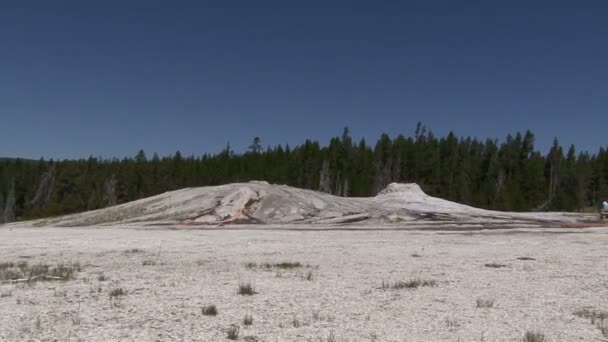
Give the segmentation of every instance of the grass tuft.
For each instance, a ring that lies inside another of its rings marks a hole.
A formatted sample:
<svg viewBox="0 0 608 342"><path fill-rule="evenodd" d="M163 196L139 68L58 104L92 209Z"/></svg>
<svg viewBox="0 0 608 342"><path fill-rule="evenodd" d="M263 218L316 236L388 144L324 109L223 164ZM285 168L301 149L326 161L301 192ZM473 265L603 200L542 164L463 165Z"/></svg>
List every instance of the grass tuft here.
<svg viewBox="0 0 608 342"><path fill-rule="evenodd" d="M253 324L253 316L249 314L245 315L245 316L243 320L243 324L246 326L249 326Z"/></svg>
<svg viewBox="0 0 608 342"><path fill-rule="evenodd" d="M504 268L508 266L504 264L500 264L498 263L493 262L491 263L486 263L485 266L491 268Z"/></svg>

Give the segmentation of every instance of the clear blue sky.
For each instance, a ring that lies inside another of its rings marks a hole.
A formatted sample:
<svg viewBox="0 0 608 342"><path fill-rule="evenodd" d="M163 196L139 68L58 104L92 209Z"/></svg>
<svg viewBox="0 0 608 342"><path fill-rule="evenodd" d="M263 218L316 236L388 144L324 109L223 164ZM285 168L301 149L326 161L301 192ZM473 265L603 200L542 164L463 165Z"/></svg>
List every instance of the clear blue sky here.
<svg viewBox="0 0 608 342"><path fill-rule="evenodd" d="M0 3L0 156L63 158L95 156L133 156L140 149L167 155L179 150L186 155L220 151L229 140L235 150L244 151L254 136L260 136L264 145L301 144L307 137L325 143L348 125L355 140L363 136L374 143L382 132L412 134L419 120L441 136L453 129L458 135L503 138L508 133L530 129L537 135L537 148L546 149L556 135L564 145L573 143L581 149L596 152L599 147L608 145L608 1L279 1L24 1Z"/></svg>

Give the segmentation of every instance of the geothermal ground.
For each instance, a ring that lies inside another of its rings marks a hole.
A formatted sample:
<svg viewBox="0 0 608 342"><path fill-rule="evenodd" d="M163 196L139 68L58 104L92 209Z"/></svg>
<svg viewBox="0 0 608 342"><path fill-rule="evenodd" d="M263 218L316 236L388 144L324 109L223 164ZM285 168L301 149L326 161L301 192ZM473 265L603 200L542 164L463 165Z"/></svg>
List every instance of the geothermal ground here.
<svg viewBox="0 0 608 342"><path fill-rule="evenodd" d="M120 227L107 227L102 229L82 228L0 228L0 262L58 265L63 264L68 268L79 262L79 270L68 280L41 279L30 282L0 284L0 341L228 341L228 331L233 325L239 328L238 341L522 341L527 331L543 333L548 341L605 341L597 318L592 324L590 316L608 309L608 231L601 229L546 231L505 231L449 233L400 231L156 230L125 229ZM253 286L254 295L238 295L239 285ZM202 315L203 306L216 306L217 315ZM251 315L252 325L244 325L246 315Z"/></svg>
<svg viewBox="0 0 608 342"><path fill-rule="evenodd" d="M523 214L486 211L430 197L414 184L393 184L374 198L347 199L304 190L258 182L207 188L185 189L106 209L45 220L0 226L0 341L290 341L338 342L353 341L488 341L607 341L608 337L608 228L590 228L585 216L563 213Z"/></svg>

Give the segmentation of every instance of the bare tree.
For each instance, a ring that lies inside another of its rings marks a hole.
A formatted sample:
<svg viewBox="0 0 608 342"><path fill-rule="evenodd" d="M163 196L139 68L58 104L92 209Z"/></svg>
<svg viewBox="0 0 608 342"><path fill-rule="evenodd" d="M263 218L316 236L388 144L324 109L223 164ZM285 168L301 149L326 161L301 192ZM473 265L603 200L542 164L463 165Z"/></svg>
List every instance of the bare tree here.
<svg viewBox="0 0 608 342"><path fill-rule="evenodd" d="M349 195L349 184L348 179L345 179L344 182L344 184L342 188L342 196L344 197L348 197Z"/></svg>
<svg viewBox="0 0 608 342"><path fill-rule="evenodd" d="M4 197L2 193L0 191L0 224L4 223L4 215L2 209L3 211L4 205Z"/></svg>
<svg viewBox="0 0 608 342"><path fill-rule="evenodd" d="M4 222L6 223L13 222L15 219L15 206L16 202L15 195L15 183L13 179L9 192L8 192L5 204L4 213Z"/></svg>
<svg viewBox="0 0 608 342"><path fill-rule="evenodd" d="M51 165L47 171L42 175L38 188L34 197L30 203L33 206L39 206L43 207L49 202L53 191L55 180L55 165Z"/></svg>
<svg viewBox="0 0 608 342"><path fill-rule="evenodd" d="M117 204L116 187L118 182L114 174L111 177L107 179L104 183L104 193L103 197L105 206L113 206Z"/></svg>
<svg viewBox="0 0 608 342"><path fill-rule="evenodd" d="M322 168L320 172L320 177L319 190L323 192L330 193L331 193L331 183L329 165L329 163L326 159L323 163Z"/></svg>

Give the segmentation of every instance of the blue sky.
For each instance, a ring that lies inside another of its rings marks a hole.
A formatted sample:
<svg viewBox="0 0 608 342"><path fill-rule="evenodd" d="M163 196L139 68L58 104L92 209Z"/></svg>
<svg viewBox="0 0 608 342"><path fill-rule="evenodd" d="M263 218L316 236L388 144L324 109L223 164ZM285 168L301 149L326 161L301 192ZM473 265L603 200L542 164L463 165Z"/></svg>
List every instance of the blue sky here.
<svg viewBox="0 0 608 342"><path fill-rule="evenodd" d="M219 151L229 141L236 151L245 150L254 136L260 136L264 145L301 144L307 137L325 143L333 136L340 135L344 126L350 127L353 137L375 142L381 133L412 134L419 120L441 136L453 129L460 136L504 138L506 134L531 129L536 135L538 149L545 150L557 136L564 145L573 143L580 149L594 151L608 143L608 3L604 1L126 1L57 1L1 2L0 11L0 156L63 158L95 156L115 157L132 156L140 149L167 155L179 150L186 155Z"/></svg>

